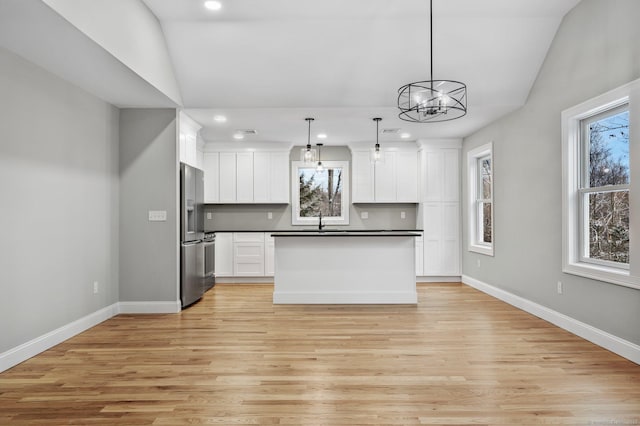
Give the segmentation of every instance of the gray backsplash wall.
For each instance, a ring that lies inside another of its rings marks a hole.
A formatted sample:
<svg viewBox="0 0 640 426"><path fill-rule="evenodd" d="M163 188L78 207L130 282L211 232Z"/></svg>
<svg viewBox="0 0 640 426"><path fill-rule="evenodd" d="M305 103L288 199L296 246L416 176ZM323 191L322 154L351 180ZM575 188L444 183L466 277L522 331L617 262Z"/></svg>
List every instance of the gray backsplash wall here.
<svg viewBox="0 0 640 426"><path fill-rule="evenodd" d="M227 205L206 205L205 210L205 229L209 231L293 230L310 227L308 226L292 225L291 205L243 204L229 204ZM417 204L350 204L350 222L348 226L340 226L340 229L415 229ZM322 148L321 157L323 161L351 161L351 152L347 146L331 146ZM290 161L299 161L302 146L294 146L290 153ZM368 219L361 219L361 212L368 212ZM405 219L400 218L404 211ZM272 219L267 218L271 212Z"/></svg>

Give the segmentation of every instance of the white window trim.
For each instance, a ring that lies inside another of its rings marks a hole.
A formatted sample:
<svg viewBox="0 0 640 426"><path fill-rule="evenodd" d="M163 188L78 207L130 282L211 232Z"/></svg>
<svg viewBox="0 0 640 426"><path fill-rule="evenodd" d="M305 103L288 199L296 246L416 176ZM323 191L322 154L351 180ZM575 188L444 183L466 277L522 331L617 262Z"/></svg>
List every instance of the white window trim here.
<svg viewBox="0 0 640 426"><path fill-rule="evenodd" d="M327 217L322 219L324 225L349 225L350 191L349 193L350 183L349 161L322 161L325 168L343 168L342 185L342 216L331 218ZM292 201L292 225L318 226L318 217L300 217L299 171L299 168L307 168L314 167L302 161L292 161L291 181Z"/></svg>
<svg viewBox="0 0 640 426"><path fill-rule="evenodd" d="M639 151L636 134L631 128L638 128L640 121L638 108L635 103L640 104L640 79L563 111L561 115L562 123L562 234L562 272L628 287L640 289L640 255L640 234L634 231L640 230L640 223L630 223L630 232L633 237L630 248L630 268L613 266L591 262L585 262L580 259L581 244L580 237L579 203L580 165L579 159L580 145L581 120L628 103L630 114L630 158L638 158ZM638 216L640 205L638 201L640 185L630 184L630 193L632 216ZM632 178L640 173L640 168L630 171Z"/></svg>
<svg viewBox="0 0 640 426"><path fill-rule="evenodd" d="M468 250L474 252L490 256L494 256L495 231L494 212L495 212L493 182L494 184L494 177L493 144L490 142L472 150L467 153L469 198L468 217ZM479 223L477 203L479 186L478 177L478 159L482 158L489 156L491 163L491 201L492 205L491 212L492 240L491 244L478 241L479 229Z"/></svg>

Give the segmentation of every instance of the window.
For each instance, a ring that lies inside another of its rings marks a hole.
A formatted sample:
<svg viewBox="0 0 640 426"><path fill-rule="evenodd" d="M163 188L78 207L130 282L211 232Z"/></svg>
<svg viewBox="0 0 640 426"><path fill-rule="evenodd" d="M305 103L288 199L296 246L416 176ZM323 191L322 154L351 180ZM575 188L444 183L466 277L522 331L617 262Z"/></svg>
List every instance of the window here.
<svg viewBox="0 0 640 426"><path fill-rule="evenodd" d="M315 166L300 162L292 162L292 198L294 205L292 212L292 225L308 225L313 226L318 224L319 215L322 214L323 224L344 225L349 225L349 171L348 162L336 161L323 161L323 171L317 171Z"/></svg>
<svg viewBox="0 0 640 426"><path fill-rule="evenodd" d="M581 220L580 245L581 261L623 268L628 268L629 256L629 119L628 103L621 106L581 120L579 165L580 175L578 193L578 215Z"/></svg>
<svg viewBox="0 0 640 426"><path fill-rule="evenodd" d="M490 142L473 150L468 153L469 201L469 250L488 255L493 255L494 228L493 223L493 168L492 145Z"/></svg>
<svg viewBox="0 0 640 426"><path fill-rule="evenodd" d="M562 112L563 140L563 271L574 274L627 286L640 288L638 277L633 272L634 267L631 235L634 224L630 202L633 198L631 180L634 175L632 157L633 152L630 113L634 90L640 87L639 82L634 82Z"/></svg>

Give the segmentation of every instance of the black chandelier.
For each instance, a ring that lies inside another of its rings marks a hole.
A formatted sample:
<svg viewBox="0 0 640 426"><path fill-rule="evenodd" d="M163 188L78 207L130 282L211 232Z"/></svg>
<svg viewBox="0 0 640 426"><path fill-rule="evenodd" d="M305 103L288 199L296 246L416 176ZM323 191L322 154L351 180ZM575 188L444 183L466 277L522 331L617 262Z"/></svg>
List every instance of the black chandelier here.
<svg viewBox="0 0 640 426"><path fill-rule="evenodd" d="M448 121L463 117L467 112L467 86L462 82L450 80L433 80L433 25L432 0L430 0L429 16L430 20L430 80L410 83L405 85L398 89L398 108L400 109L399 118L406 121L423 123Z"/></svg>

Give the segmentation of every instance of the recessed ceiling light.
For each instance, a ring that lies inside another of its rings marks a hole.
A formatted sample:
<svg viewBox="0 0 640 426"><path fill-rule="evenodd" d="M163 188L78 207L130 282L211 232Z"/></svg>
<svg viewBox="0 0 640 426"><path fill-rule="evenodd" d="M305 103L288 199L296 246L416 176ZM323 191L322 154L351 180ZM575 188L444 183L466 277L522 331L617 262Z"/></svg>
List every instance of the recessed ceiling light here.
<svg viewBox="0 0 640 426"><path fill-rule="evenodd" d="M222 4L218 1L212 0L208 0L210 1L205 1L204 4L205 8L215 11L219 10L222 8Z"/></svg>
<svg viewBox="0 0 640 426"><path fill-rule="evenodd" d="M327 134L323 133L319 133L321 134L317 134L317 138L320 139L325 139L327 138Z"/></svg>
<svg viewBox="0 0 640 426"><path fill-rule="evenodd" d="M213 118L215 122L219 123L223 123L227 121L227 120L226 116L220 115L215 115Z"/></svg>
<svg viewBox="0 0 640 426"><path fill-rule="evenodd" d="M408 133L401 133L400 137L403 139L406 139L411 137L412 136Z"/></svg>
<svg viewBox="0 0 640 426"><path fill-rule="evenodd" d="M244 139L244 135L241 133L235 133L233 136L233 138L237 140L241 140Z"/></svg>

